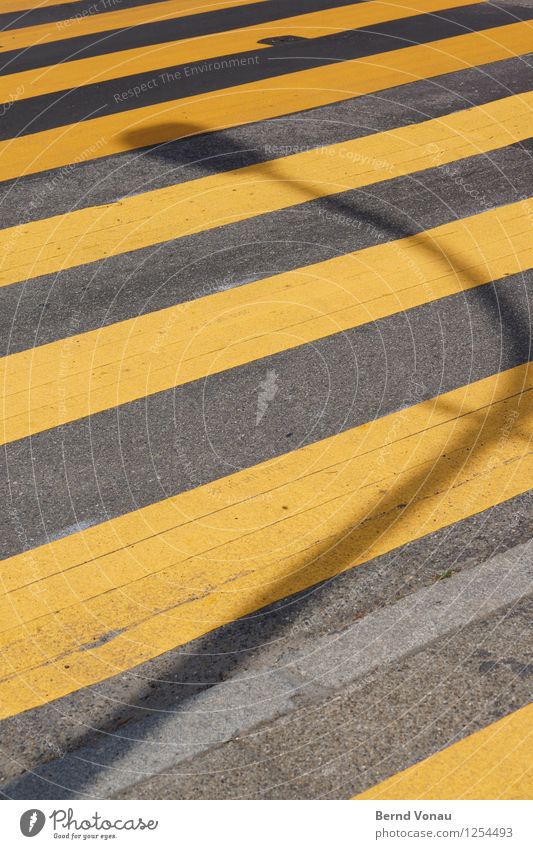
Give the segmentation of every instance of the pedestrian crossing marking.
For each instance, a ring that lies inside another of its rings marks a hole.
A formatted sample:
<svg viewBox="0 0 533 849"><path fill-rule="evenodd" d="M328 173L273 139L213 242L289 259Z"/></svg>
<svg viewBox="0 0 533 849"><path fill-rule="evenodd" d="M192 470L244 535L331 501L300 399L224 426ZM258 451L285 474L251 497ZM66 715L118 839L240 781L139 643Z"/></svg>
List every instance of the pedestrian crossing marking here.
<svg viewBox="0 0 533 849"><path fill-rule="evenodd" d="M21 50L54 42L65 39L70 39L117 29L125 29L153 22L199 14L206 11L213 11L250 4L250 0L192 0L184 6L183 0L162 0L162 2L78 17L73 17L60 21L3 31L0 46L0 53L15 50ZM254 3L266 2L266 0L254 0Z"/></svg>
<svg viewBox="0 0 533 849"><path fill-rule="evenodd" d="M235 30L124 50L6 75L0 77L0 101L7 101L12 92L20 90L22 99L109 80L194 62L198 62L244 51L262 51L268 49L268 45L260 43L260 39L283 34L288 31L295 35L307 38L314 38L340 31L363 27L412 15L476 4L480 0L409 0L408 5L367 0L367 2L300 15Z"/></svg>
<svg viewBox="0 0 533 849"><path fill-rule="evenodd" d="M0 273L0 285L7 285L160 243L352 189L380 182L497 149L527 138L532 130L533 92L528 92L417 124L292 155L266 163L261 163L136 195L102 206L92 207L13 227L0 231L0 246L4 259Z"/></svg>
<svg viewBox="0 0 533 849"><path fill-rule="evenodd" d="M301 110L313 108L415 81L520 55L531 51L532 25L528 22L521 22L358 59L285 75L266 81L260 80L200 96L193 96L59 127L0 142L0 181L102 157L179 138L285 115Z"/></svg>
<svg viewBox="0 0 533 849"><path fill-rule="evenodd" d="M360 800L433 800L437 799L480 800L515 799L531 800L533 793L533 765L531 755L533 731L533 703L460 740L439 752L380 783L355 797Z"/></svg>
<svg viewBox="0 0 533 849"><path fill-rule="evenodd" d="M417 234L272 277L12 355L0 361L0 384L3 388L3 419L0 440L6 443L88 415L301 345L475 287L533 267L533 246L531 242L530 201L521 201Z"/></svg>
<svg viewBox="0 0 533 849"><path fill-rule="evenodd" d="M533 420L533 365L525 365L477 382L177 496L168 500L2 562L2 576L8 593L2 601L0 644L0 715L9 716L110 677L258 609L526 491L530 486L533 464L530 444ZM98 561L89 555L94 540L101 553ZM165 533L160 525L170 521L173 526Z"/></svg>
<svg viewBox="0 0 533 849"><path fill-rule="evenodd" d="M13 12L23 12L37 9L46 8L62 5L67 1L65 0L3 0L2 5L2 14ZM69 3L78 3L82 0L68 0Z"/></svg>
<svg viewBox="0 0 533 849"><path fill-rule="evenodd" d="M525 363L285 453L275 443L262 456L275 457L122 515L109 520L21 552L0 561L0 717L10 717L106 680L247 615L528 492L532 480L533 363ZM33 175L38 186L105 157L130 152L129 165L148 146L297 113L451 73L531 53L533 26L529 20L437 39L469 18L474 0L411 0L407 4L369 0L216 32L208 29L233 19L223 12L252 5L249 0L168 0L96 14L73 15L67 20L3 30L0 48L9 71L12 51L20 51L19 69L43 61L43 66L0 76L0 96L7 108L0 150L0 181ZM30 349L35 328L28 323L28 348L0 360L3 401L2 441L8 457L34 450L35 442L62 438L61 425L83 419L127 403L323 339L444 298L484 298L495 281L494 291L527 292L533 267L530 198L420 232ZM2 296L18 297L24 287L5 288L32 280L45 299L59 281L51 275L99 262L105 274L105 260L318 200L323 214L337 215L337 194L432 169L453 180L448 164L511 147L532 138L533 92L511 96L438 118L125 197L115 201L13 226L0 231ZM213 77L198 94L127 109L115 99L107 114L79 122L63 91L79 87L78 98L106 96L113 88L89 89L90 84L116 80L118 94L138 76L168 67L254 51L268 63L270 54L262 39L281 34L316 38L397 21L384 37L404 39L402 19L420 14L425 39L430 12L435 12L433 41L318 66L270 77L233 85ZM364 799L531 798L533 779L529 755L533 710L531 705L450 746L357 796ZM190 17L207 33L177 40L178 23L162 43L133 47L151 39L150 23ZM27 9L27 0L6 0L0 14L32 11L61 4L44 0ZM267 368L256 410L259 425L272 389ZM27 100L47 96L40 116L20 122L39 102ZM473 27L488 26L487 6L479 8ZM10 508L17 515L18 501L9 479ZM238 391L243 372L227 377ZM22 516L33 496L21 493ZM526 358L518 341L513 363ZM503 280L524 271L524 279Z"/></svg>

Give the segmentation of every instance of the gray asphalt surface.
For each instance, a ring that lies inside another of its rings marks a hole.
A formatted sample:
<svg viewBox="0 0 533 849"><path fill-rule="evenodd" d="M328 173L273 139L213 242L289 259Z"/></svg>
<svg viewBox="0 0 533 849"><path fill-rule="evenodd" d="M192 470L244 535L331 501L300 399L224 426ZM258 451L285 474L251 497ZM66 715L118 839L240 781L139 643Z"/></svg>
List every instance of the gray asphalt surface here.
<svg viewBox="0 0 533 849"><path fill-rule="evenodd" d="M181 764L176 774L165 773L150 780L139 781L117 798L195 798L330 799L348 798L425 757L531 701L531 656L523 637L531 636L532 598L493 616L473 627L366 677L363 681L311 707L305 707L190 762Z"/></svg>
<svg viewBox="0 0 533 849"><path fill-rule="evenodd" d="M122 795L128 798L224 798L241 797L280 798L300 797L309 771L314 776L303 797L318 798L338 792L336 762L349 750L353 761L349 775L359 775L358 790L369 777L385 778L395 758L401 769L488 722L486 716L497 717L500 704L521 706L529 701L533 668L524 649L532 633L530 617L532 609L533 561L529 541L476 566L436 581L353 622L344 629L294 638L298 623L293 626L290 645L284 648L279 639L256 648L242 667L199 694L188 693L179 704L158 704L158 710L132 722L8 785L8 794L14 798L99 798ZM346 725L366 723L372 716L373 735L364 745L365 770L360 766L361 731L345 735ZM411 739L398 731L410 711ZM372 695L373 704L354 698L354 690ZM272 750L264 741L281 736ZM446 683L446 700L436 696ZM422 669L424 688L417 687ZM442 732L453 734L442 743ZM241 773L251 770L244 783Z"/></svg>
<svg viewBox="0 0 533 849"><path fill-rule="evenodd" d="M388 414L415 403L528 361L530 353L530 330L527 317L533 308L533 273L529 272L410 310L283 353L106 411L6 446L3 488L6 499L12 491L19 522L3 534L3 556L15 554L25 545L37 545L135 509ZM279 392L259 433L254 426L258 385L269 367L277 372ZM31 535L21 536L20 525L31 530Z"/></svg>
<svg viewBox="0 0 533 849"><path fill-rule="evenodd" d="M497 555L525 544L533 535L532 494L524 494L287 599L125 673L0 723L0 794L7 798L72 798L95 795L99 780L110 796L129 798L346 798L526 703L531 697L531 599L523 587L514 600L431 640L425 638L410 652L331 691L316 682L312 692L238 735L238 715L229 718L232 740L206 715L204 733L212 733L207 751L197 754L198 735L183 740L179 764L161 774L154 761L151 776L113 782L110 773L130 748L126 738L144 721L155 741L164 719L238 675L268 679L297 652L324 664L327 640L423 591L473 573ZM218 478L531 359L532 271L526 272L308 345L6 445L0 469L0 494L10 509L0 516L0 554L4 558ZM0 289L0 337L5 355L423 230L533 195L532 139L502 149L318 201L303 194L300 204L285 210ZM275 160L301 148L322 146L445 115L532 88L533 71L530 54L272 120L58 169L0 184L0 206L5 227L259 162L275 177ZM279 391L259 434L254 427L258 384L269 367L279 374ZM90 769L80 764L90 753L95 757Z"/></svg>
<svg viewBox="0 0 533 849"><path fill-rule="evenodd" d="M401 179L387 181L316 201L303 190L301 203L290 208L145 249L125 253L104 260L0 289L0 334L6 354L54 340L327 259L357 249L404 236L513 201L531 191L530 141L459 161L445 168L430 168ZM0 189L5 226L60 213L246 165L273 159L265 168L275 177L275 159L304 148L323 146L452 113L530 89L533 72L529 55L422 81L283 118L150 148L5 182Z"/></svg>

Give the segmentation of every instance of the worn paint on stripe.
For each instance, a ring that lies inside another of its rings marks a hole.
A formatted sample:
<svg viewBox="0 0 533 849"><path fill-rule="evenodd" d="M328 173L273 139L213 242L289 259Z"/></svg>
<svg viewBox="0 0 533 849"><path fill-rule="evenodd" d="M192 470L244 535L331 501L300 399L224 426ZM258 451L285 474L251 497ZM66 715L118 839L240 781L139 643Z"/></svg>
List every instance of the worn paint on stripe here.
<svg viewBox="0 0 533 849"><path fill-rule="evenodd" d="M518 23L364 58L278 77L266 84L260 81L203 96L198 96L95 119L6 141L0 143L0 181L81 161L85 161L174 139L283 115L299 110L312 108L386 88L530 52L532 27L529 23Z"/></svg>
<svg viewBox="0 0 533 849"><path fill-rule="evenodd" d="M196 638L228 622L526 491L532 485L533 461L530 444L533 415L533 366L526 365L501 373L159 503L4 561L0 568L6 594L2 600L0 703L3 717L34 707L106 678Z"/></svg>
<svg viewBox="0 0 533 849"><path fill-rule="evenodd" d="M91 15L27 27L2 33L0 48L0 53L15 50L20 50L65 39L136 26L166 19L174 19L200 13L250 4L250 0L193 0L184 8L183 0L163 0L163 2L132 8L115 10L96 15ZM253 0L254 3L267 1L265 0Z"/></svg>
<svg viewBox="0 0 533 849"><path fill-rule="evenodd" d="M532 128L533 92L507 98L437 119L314 150L157 190L102 206L90 208L6 229L0 232L0 245L4 258L0 276L2 286L170 240L350 189L382 181L499 148L527 138Z"/></svg>
<svg viewBox="0 0 533 849"><path fill-rule="evenodd" d="M272 277L12 355L0 360L0 384L3 388L2 442L8 442L267 356L445 297L533 267L533 250L528 202L524 201L449 223L428 231Z"/></svg>
<svg viewBox="0 0 533 849"><path fill-rule="evenodd" d="M533 796L533 762L531 756L533 729L533 705L530 704L384 781L359 795L354 799L391 800L432 800L463 799L472 800L525 799L530 800Z"/></svg>
<svg viewBox="0 0 533 849"><path fill-rule="evenodd" d="M267 45L259 43L260 39L288 33L312 39L333 32L363 27L420 13L424 13L476 4L479 0L409 0L408 4L393 4L376 0L368 0L368 2L281 19L271 23L194 38L132 49L69 62L67 66L63 64L25 71L0 77L0 102L7 101L13 92L21 90L20 100L36 96L173 66L179 61L180 65L244 51L267 49Z"/></svg>

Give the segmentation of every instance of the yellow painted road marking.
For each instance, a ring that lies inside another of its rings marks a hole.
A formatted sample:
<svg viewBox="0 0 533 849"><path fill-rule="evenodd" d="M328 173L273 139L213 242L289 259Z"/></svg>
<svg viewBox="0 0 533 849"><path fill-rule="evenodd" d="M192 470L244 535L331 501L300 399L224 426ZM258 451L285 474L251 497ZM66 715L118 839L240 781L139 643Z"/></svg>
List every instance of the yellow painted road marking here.
<svg viewBox="0 0 533 849"><path fill-rule="evenodd" d="M531 756L533 744L533 705L528 705L428 758L357 796L356 799L391 800L432 800L465 799L469 800L524 799L531 800L533 796L533 760Z"/></svg>
<svg viewBox="0 0 533 849"><path fill-rule="evenodd" d="M284 115L422 79L509 58L530 51L533 27L522 22L452 38L310 70L283 75L268 81L259 81L223 90L111 115L0 142L0 181L59 167L178 138Z"/></svg>
<svg viewBox="0 0 533 849"><path fill-rule="evenodd" d="M21 91L19 99L26 98L173 66L200 61L238 52L267 49L268 45L258 44L260 39L287 33L312 38L338 31L363 27L412 15L474 4L480 0L410 0L405 4L368 0L368 2L301 15L251 27L183 40L131 49L8 75L0 77L0 102L7 101L14 91ZM129 84L116 87L119 94L122 88L128 88Z"/></svg>
<svg viewBox="0 0 533 849"><path fill-rule="evenodd" d="M134 7L126 9L74 17L65 20L31 26L13 30L7 30L0 33L0 52L20 50L61 40L79 37L117 29L125 29L139 25L169 19L173 19L243 5L249 5L250 0L192 0L185 5L182 0L163 0L163 2ZM254 2L266 2L266 0L254 0Z"/></svg>
<svg viewBox="0 0 533 849"><path fill-rule="evenodd" d="M527 138L532 132L533 91L429 121L321 148L156 190L97 207L92 207L13 227L0 231L0 251L3 256L0 285L5 285L160 243L277 210L342 191L382 181L499 148Z"/></svg>
<svg viewBox="0 0 533 849"><path fill-rule="evenodd" d="M0 573L6 594L1 603L0 664L0 716L12 715L109 677L208 632L243 615L526 491L532 485L533 461L530 444L533 420L533 366L528 365L504 372L127 515L1 562Z"/></svg>
<svg viewBox="0 0 533 849"><path fill-rule="evenodd" d="M38 3L33 0L3 0L0 11L3 14L14 12L34 11L41 8L48 8L64 4L67 0L38 0ZM80 2L80 0L69 0L67 1L75 3Z"/></svg>
<svg viewBox="0 0 533 849"><path fill-rule="evenodd" d="M38 3L33 0L3 0L0 11L2 14L21 11L34 11L41 8L48 8L64 4L65 2L74 3L80 2L80 0L38 0Z"/></svg>
<svg viewBox="0 0 533 849"><path fill-rule="evenodd" d="M531 227L526 200L437 227L418 235L376 246L185 303L5 357L0 362L0 384L3 388L2 442L12 441L184 383L267 356L494 280L533 267Z"/></svg>

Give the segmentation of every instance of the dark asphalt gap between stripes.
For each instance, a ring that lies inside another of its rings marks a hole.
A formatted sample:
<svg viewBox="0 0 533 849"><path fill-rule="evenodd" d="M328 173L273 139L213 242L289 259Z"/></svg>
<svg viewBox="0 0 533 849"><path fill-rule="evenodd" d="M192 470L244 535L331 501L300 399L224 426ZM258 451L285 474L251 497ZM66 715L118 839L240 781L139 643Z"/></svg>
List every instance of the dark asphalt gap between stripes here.
<svg viewBox="0 0 533 849"><path fill-rule="evenodd" d="M199 693L232 678L237 673L254 676L258 674L257 655L263 658L259 674L275 674L286 667L288 658L308 640L315 646L321 635L337 635L360 618L393 603L418 589L431 584L451 568L455 573L482 563L495 554L528 541L531 535L530 519L533 495L526 493L405 545L300 593L288 597L114 677L2 722L4 744L0 753L0 772L6 782L72 751L72 766L78 780L69 783L69 790L82 792L96 770L86 763L82 771L77 749L103 741L129 721L139 721L160 712L174 711ZM50 772L45 767L35 775L26 775L21 782L1 784L0 795L28 798L55 798L58 789L46 781L61 780L61 774ZM186 746L194 746L194 741L183 741Z"/></svg>
<svg viewBox="0 0 533 849"><path fill-rule="evenodd" d="M3 228L81 208L112 202L119 198L262 162L272 161L299 150L317 148L425 121L533 89L532 53L525 56L492 63L406 84L324 106L217 132L200 134L136 151L131 151L9 180L0 185Z"/></svg>
<svg viewBox="0 0 533 849"><path fill-rule="evenodd" d="M325 426L335 427L345 410L343 394L347 392L355 403L347 415L368 415L382 390L383 410L396 403L399 410L406 401L405 391L415 363L414 352L420 369L413 376L423 384L428 353L434 358L426 367L434 382L423 386L431 393L439 376L438 392L447 391L440 386L466 375L469 355L474 359L474 371L468 374L467 380L475 380L496 362L499 370L514 364L514 358L530 354L530 316L532 274L528 272L482 288L486 291L477 290L420 308L402 316L382 320L374 325L349 332L349 345L344 344L345 333L335 340L336 350L321 342L306 346L296 353L296 359L291 359L292 352L262 361L263 367L254 372L254 363L184 388L196 388L196 394L186 394L182 410L182 388L174 394L175 406L166 399L148 401L150 417L147 427L144 401L111 412L107 419L96 416L91 420L75 423L7 447L5 456L8 463L14 459L14 465L7 468L12 489L6 489L5 496L14 494L32 525L23 524L27 533L25 545L31 547L46 538L39 515L39 502L42 495L43 517L52 534L74 532L77 520L94 521L90 506L95 504L105 518L107 508L120 510L128 500L128 482L132 480L131 501L144 498L159 487L190 482L190 472L196 463L196 458L187 456L188 446L193 444L193 429L201 426L203 416L201 384L207 391L207 422L210 436L215 435L214 447L218 452L219 469L240 461L246 465L258 447L252 433L257 395L254 380L258 382L274 358L284 384L281 399L285 408L276 413L276 419L258 450L286 451L289 428L292 436L313 427L325 398ZM186 700L192 693L228 678L247 652L252 656L259 645L269 642L280 644L282 626L295 629L291 645L285 645L289 653L305 627L316 630L316 620L320 615L326 619L326 634L353 623L354 611L364 614L372 607L390 603L416 585L433 580L460 560L458 568L480 562L498 546L506 547L532 534L526 520L531 514L531 496L524 495L413 543L336 578L324 585L283 601L176 650L108 681L2 723L7 744L3 753L7 762L11 756L30 768L48 759L62 747L68 751L84 737L90 740L100 736L94 729L103 728L112 732L130 719L145 716L151 710L174 710L177 702ZM509 194L509 179L514 185L514 193L507 202L517 201L518 193L531 194L526 183L530 169L531 144L525 144L468 160L466 170L463 162L438 170L442 179L439 198L432 197L433 182L421 190L421 215L431 218L431 201L434 205L435 223L439 223L438 216L449 210L448 203L455 209L463 206L491 205L492 194L497 195L497 182ZM525 681L514 687L511 672L496 663L489 685L487 676L475 675L479 660L475 653L467 659L470 668L459 679L459 684L469 695L468 699L447 706L443 742L471 719L472 679L476 681L476 693L486 694L486 700L477 700L483 707L483 716L473 718L481 726L492 719L494 710L504 713L510 704L525 692ZM28 776L19 786L3 788L8 798L11 793L17 798L73 798L77 789L83 793L86 783L103 768L95 764L85 764L82 770L74 753L72 763L77 782L72 793L58 794L57 789L36 777ZM405 222L392 216L387 201L378 200L376 210L386 214L379 220L389 238L388 227L397 228L402 236ZM237 276L244 272L241 264L236 273L229 258L221 282L221 288L247 282ZM346 621L332 621L339 613L334 604L327 611L325 601L330 591L347 602ZM166 449L165 435L178 449L183 465L174 462L165 478ZM330 211L332 229L346 226L345 239L349 238L348 212ZM523 617L504 633L503 642L509 644L509 635L522 633L529 611L520 609L517 615ZM402 690L404 716L420 717L419 708L414 709L405 691L413 692L412 684ZM209 447L205 439L198 447L199 456L206 459L198 464L202 473L210 473L212 464L207 457ZM65 284L58 306L60 310L67 302L67 316L77 315L73 300ZM502 702L501 697L494 709L491 701L495 680L512 694ZM386 736L370 768L384 769L382 755L390 749L390 738ZM330 398L327 393L328 368L334 376L344 369L348 374L342 386L342 375L335 379ZM145 158L155 171L165 153L152 150ZM375 705L376 685L371 681L364 691L363 700ZM170 792L182 792L195 781L173 779ZM417 191L410 177L397 181L399 191ZM484 624L479 635L473 639L472 645L479 645L489 629L491 636L494 623ZM378 690L386 700L390 694L390 683L388 671ZM344 764L342 770L328 771L331 782L352 773ZM291 233L299 234L297 209L290 210ZM36 288L42 281L29 284L30 297L43 299L43 291ZM318 779L313 784L305 784L310 797L320 795ZM388 379L371 384L374 368L384 379L383 368L389 371ZM225 412L224 434L215 429L221 410ZM84 504L85 488L92 500L85 514L79 506ZM501 332L505 335L502 358L496 357ZM421 673L417 693L429 685L426 677ZM429 651L429 663L442 653L442 647ZM114 487L123 488L122 501L111 496ZM403 731L406 740L413 736L408 719ZM362 381L355 386L348 381L352 375L358 377L362 370ZM63 330L74 332L80 325L70 321ZM35 492L27 497L18 494L29 487L35 486ZM322 232L322 216L303 233L307 237L318 221ZM120 462L121 439L125 444L124 468ZM374 724L374 734L382 731L379 714ZM31 451L37 447L35 480ZM143 282L151 291L153 283L148 272ZM329 763L333 754L326 748L322 761ZM435 746L435 739L432 731L424 745ZM106 469L107 459L111 454L115 459L114 467ZM366 199L366 189L349 196ZM73 271L83 275L94 266L87 266ZM235 421L227 423L228 409L235 413ZM311 600L307 607L293 602L299 599ZM99 501L97 480L103 488L103 499ZM401 668L395 678L405 680L405 670ZM138 457L143 457L144 466L137 472ZM168 252L167 270L172 267L172 253ZM517 512L525 520L519 527L516 522ZM374 356L381 343L383 350L380 359ZM452 656L455 644L445 650L446 656ZM111 433L112 444L107 447L106 432ZM398 768L410 764L407 754ZM114 285L122 272L117 264ZM443 715L438 701L434 715ZM26 333L33 332L35 326L28 322ZM49 309L42 311L46 327ZM436 667L432 674L436 682L440 673ZM177 422L171 419L176 408L179 412ZM339 225L335 215L348 219ZM59 501L57 509L53 503L57 490ZM346 702L342 707L349 712L353 706ZM168 789L168 780L163 778L160 785ZM256 220L252 225L260 235L259 224ZM287 138L287 123L280 137ZM403 355L410 343L410 358ZM145 431L136 437L135 426ZM82 455L78 465L75 457L79 450ZM321 732L327 738L327 722ZM332 231L333 249L338 247ZM397 387L403 389L403 397L398 396ZM71 521L70 527L60 524L65 520ZM21 544L20 532L15 528L15 534ZM386 716L383 724L390 724L390 715ZM24 291L18 284L11 291ZM64 772L54 776L64 781ZM368 764L368 759L364 751L361 758ZM497 642L494 657L499 659ZM221 273L213 262L213 272ZM118 765L111 755L110 765ZM354 788L347 785L346 796ZM296 794L301 785L295 780ZM265 254L264 261L275 262ZM487 345L488 363L483 362L486 352ZM71 493L65 484L67 474ZM282 256L280 262L287 262L287 256ZM354 364L363 367L357 373ZM447 723L453 715L453 727ZM419 346L420 330L424 337ZM95 454L90 440L94 437ZM28 534L28 527L38 529ZM217 787L214 778L209 786ZM403 361L404 368L394 360ZM107 161L119 161L117 156ZM301 245L301 260L305 253ZM460 363L460 351L465 361ZM88 284L84 277L81 286ZM254 260L250 252L249 264ZM201 285L199 277L194 285ZM240 649L235 657L235 646ZM354 697L360 702L360 693ZM200 234L208 238L213 234ZM309 435L315 439L316 431ZM449 188L452 198L446 195ZM452 695L458 692L454 686ZM238 243L235 236L235 251Z"/></svg>
<svg viewBox="0 0 533 849"><path fill-rule="evenodd" d="M258 50L240 52L193 63L177 65L85 86L61 93L57 92L13 102L0 123L0 141L18 137L117 113L223 90L259 80L265 80L334 62L345 61L443 39L512 23L509 12L485 3L431 14L425 14L377 25L369 29L358 29ZM516 7L523 19L533 18L533 8ZM149 83L154 84L136 97L133 93L134 85L140 89ZM220 74L208 69L219 64ZM186 75L191 67L201 69L195 73ZM346 68L348 80L351 68Z"/></svg>
<svg viewBox="0 0 533 849"><path fill-rule="evenodd" d="M72 19L82 19L82 20L110 12L123 10L141 6L146 6L161 2L161 0L83 0L79 2L71 3L67 2L52 6L31 8L31 0L28 0L28 9L15 12L0 13L0 30L8 30L17 29L49 23L60 22Z"/></svg>
<svg viewBox="0 0 533 849"><path fill-rule="evenodd" d="M2 354L13 353L264 278L409 235L501 205L515 202L519 196L533 196L533 170L531 166L533 139L509 147L426 170L359 189L348 191L143 249L122 254L46 276L0 288L0 338L4 340Z"/></svg>
<svg viewBox="0 0 533 849"><path fill-rule="evenodd" d="M252 3L206 12L202 12L179 18L174 18L81 36L74 35L70 38L34 46L22 51L16 50L0 53L0 73L8 74L110 53L183 39L188 39L276 21L287 17L351 5L366 0L298 0L297 10L293 0L269 0L265 2Z"/></svg>
<svg viewBox="0 0 533 849"><path fill-rule="evenodd" d="M446 392L531 360L531 329L529 317L533 308L533 269L511 276L254 362L81 419L5 446L0 492L6 508L1 519L1 557L6 557L220 478ZM278 393L259 429L255 425L258 386L269 368L276 371ZM413 381L417 385L416 400L412 396Z"/></svg>

